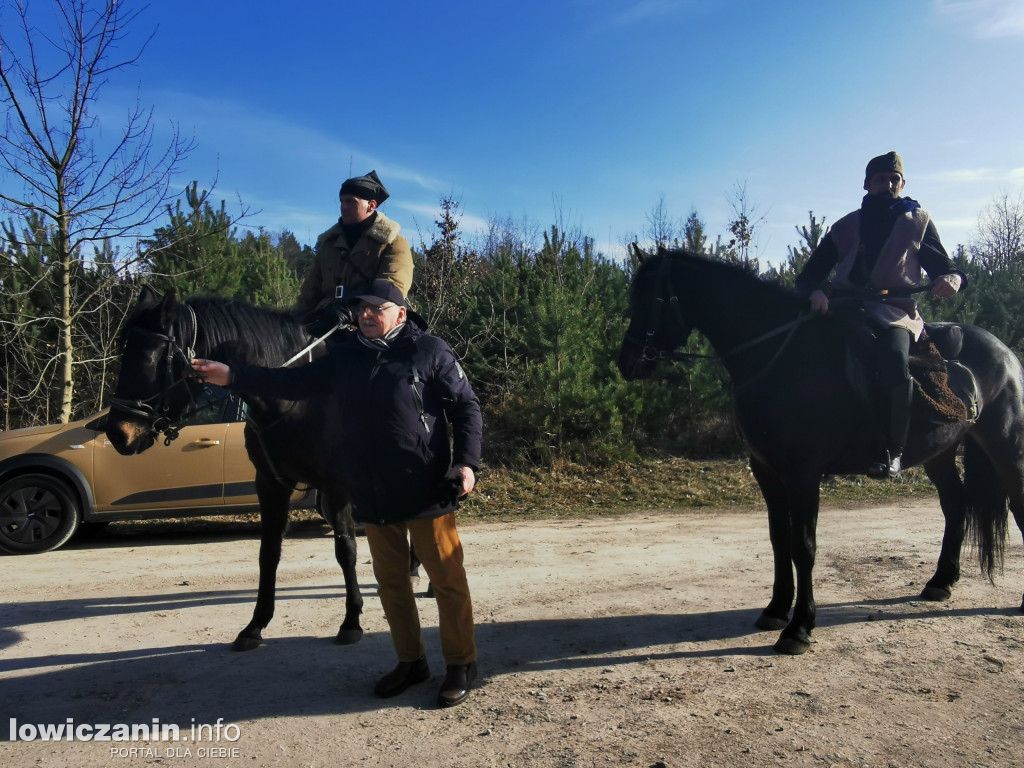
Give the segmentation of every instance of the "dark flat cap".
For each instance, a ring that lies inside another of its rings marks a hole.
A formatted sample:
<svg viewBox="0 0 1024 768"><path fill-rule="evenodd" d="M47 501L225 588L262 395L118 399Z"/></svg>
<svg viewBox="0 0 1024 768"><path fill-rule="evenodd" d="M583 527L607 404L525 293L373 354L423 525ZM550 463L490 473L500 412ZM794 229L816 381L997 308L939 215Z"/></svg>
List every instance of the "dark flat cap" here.
<svg viewBox="0 0 1024 768"><path fill-rule="evenodd" d="M342 185L338 196L347 194L362 199L376 201L379 206L389 197L389 194L374 170L365 175L347 179Z"/></svg>
<svg viewBox="0 0 1024 768"><path fill-rule="evenodd" d="M397 286L385 279L374 279L366 290L352 297L354 301L359 301L378 306L391 302L399 306L406 306L403 294Z"/></svg>

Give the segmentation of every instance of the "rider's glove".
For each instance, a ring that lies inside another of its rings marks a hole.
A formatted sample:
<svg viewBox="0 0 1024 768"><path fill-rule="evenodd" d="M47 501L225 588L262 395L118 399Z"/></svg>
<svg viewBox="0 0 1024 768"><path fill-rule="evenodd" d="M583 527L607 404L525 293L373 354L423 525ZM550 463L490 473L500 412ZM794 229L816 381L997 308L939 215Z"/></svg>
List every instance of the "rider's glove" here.
<svg viewBox="0 0 1024 768"><path fill-rule="evenodd" d="M356 324L356 317L353 307L333 302L314 313L304 324L308 332L315 337L320 337L337 328Z"/></svg>

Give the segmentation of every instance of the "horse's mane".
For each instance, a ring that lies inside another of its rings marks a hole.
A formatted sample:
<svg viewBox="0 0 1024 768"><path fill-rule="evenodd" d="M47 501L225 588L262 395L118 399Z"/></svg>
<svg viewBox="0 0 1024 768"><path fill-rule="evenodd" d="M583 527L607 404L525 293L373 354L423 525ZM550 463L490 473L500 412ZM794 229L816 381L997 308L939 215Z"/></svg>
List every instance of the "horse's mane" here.
<svg viewBox="0 0 1024 768"><path fill-rule="evenodd" d="M238 300L211 296L192 296L182 302L195 312L198 329L196 348L209 350L230 350L236 361L259 365L280 365L306 344L309 337L295 316L289 312L259 307ZM179 304L177 324L192 323L189 313ZM181 328L191 334L191 329Z"/></svg>
<svg viewBox="0 0 1024 768"><path fill-rule="evenodd" d="M679 261L711 278L730 282L737 296L758 295L767 301L780 302L786 306L793 305L795 310L806 305L806 299L802 298L792 289L764 279L740 265L712 258L682 249L664 250L644 260L636 271L632 282L631 307L634 309L642 288L661 273L665 260Z"/></svg>
<svg viewBox="0 0 1024 768"><path fill-rule="evenodd" d="M266 366L281 365L306 346L312 339L297 317L289 311L258 307L239 300L207 295L192 296L183 301L178 301L172 293L162 296L149 287L145 287L121 333L120 347L124 349L129 336L137 330L159 333L170 331L177 342L184 350L191 346L196 354L229 363L243 363Z"/></svg>

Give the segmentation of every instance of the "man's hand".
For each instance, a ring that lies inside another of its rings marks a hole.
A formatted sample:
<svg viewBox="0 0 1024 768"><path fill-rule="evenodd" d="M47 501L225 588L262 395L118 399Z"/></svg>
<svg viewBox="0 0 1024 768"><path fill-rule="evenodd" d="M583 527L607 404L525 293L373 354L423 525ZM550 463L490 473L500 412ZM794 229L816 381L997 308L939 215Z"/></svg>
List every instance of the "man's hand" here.
<svg viewBox="0 0 1024 768"><path fill-rule="evenodd" d="M940 277L934 281L931 293L934 296L940 298L949 298L955 295L959 290L962 284L962 279L959 274L951 273Z"/></svg>
<svg viewBox="0 0 1024 768"><path fill-rule="evenodd" d="M811 310L823 314L827 314L829 310L829 300L827 296L822 290L818 289L811 293L809 297L811 308Z"/></svg>
<svg viewBox="0 0 1024 768"><path fill-rule="evenodd" d="M212 384L225 387L229 385L231 381L231 370L229 366L215 361L203 359L193 359L191 363L193 370L205 381Z"/></svg>
<svg viewBox="0 0 1024 768"><path fill-rule="evenodd" d="M472 491L475 486L475 474L472 468L464 465L457 465L451 468L445 477L461 482L461 489L458 495L459 499L465 497Z"/></svg>
<svg viewBox="0 0 1024 768"><path fill-rule="evenodd" d="M333 302L316 311L313 318L304 323L307 331L315 337L322 337L338 327L358 325L354 307L337 302Z"/></svg>

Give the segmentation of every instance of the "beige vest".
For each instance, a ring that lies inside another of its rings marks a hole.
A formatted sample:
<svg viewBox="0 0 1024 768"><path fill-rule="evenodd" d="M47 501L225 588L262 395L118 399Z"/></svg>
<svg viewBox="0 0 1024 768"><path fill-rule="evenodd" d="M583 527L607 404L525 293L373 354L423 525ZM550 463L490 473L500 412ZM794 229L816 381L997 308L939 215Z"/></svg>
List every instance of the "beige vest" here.
<svg viewBox="0 0 1024 768"><path fill-rule="evenodd" d="M881 250L870 276L871 286L880 290L916 287L926 277L917 257L931 216L923 209L919 207L916 211L905 213L898 218ZM860 243L860 209L843 217L831 228L830 233L840 255L835 274L834 284L839 288L854 287L849 281ZM916 340L920 338L924 325L915 300L902 298L868 303L867 311L888 324L906 328Z"/></svg>

